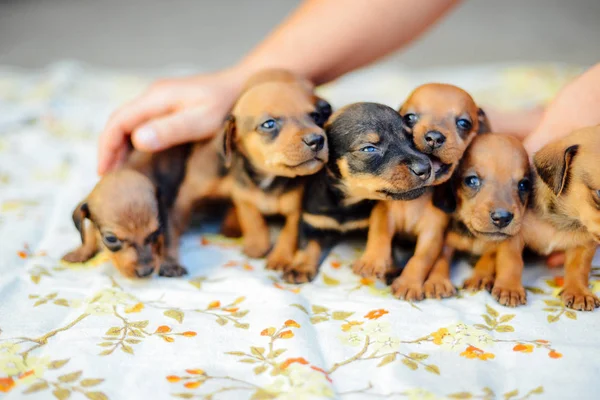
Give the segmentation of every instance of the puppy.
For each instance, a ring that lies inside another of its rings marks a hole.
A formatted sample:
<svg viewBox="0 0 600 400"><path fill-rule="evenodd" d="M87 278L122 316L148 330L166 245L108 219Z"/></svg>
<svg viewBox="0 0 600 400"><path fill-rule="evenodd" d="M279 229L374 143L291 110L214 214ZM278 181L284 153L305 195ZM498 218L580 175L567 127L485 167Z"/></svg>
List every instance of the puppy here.
<svg viewBox="0 0 600 400"><path fill-rule="evenodd" d="M227 232L235 235L238 221L243 239L243 252L250 257L264 257L271 248L270 234L264 216L280 214L287 219L274 247L267 260L267 269L281 269L292 262L297 245L304 177L318 172L328 160L328 147L323 125L331 113L331 107L326 101L316 96L310 83L284 70L267 70L259 73L250 78L225 123L223 130L214 142L214 147L199 149L193 154L175 206L178 231L183 231L195 201L216 192L229 194L236 208L235 214L229 213L227 220ZM206 168L212 168L211 172L206 174ZM215 158L215 166L209 166Z"/></svg>
<svg viewBox="0 0 600 400"><path fill-rule="evenodd" d="M468 148L451 181L437 188L434 195L434 204L452 215L452 222L446 235L444 252L436 263L425 285L426 297L443 297L447 287L451 285L449 278L449 268L454 251L458 250L481 256L476 264L473 276L465 282L464 287L470 290L488 289L500 304L513 307L526 303L526 294L521 282L523 263L521 255L523 240L520 234L529 197L532 189L530 164L527 153L518 139L504 134L488 134L477 136Z"/></svg>
<svg viewBox="0 0 600 400"><path fill-rule="evenodd" d="M453 85L430 83L418 87L409 96L399 111L404 120L407 131L412 135L416 148L420 151L429 155L433 162L435 177L434 186L443 183L449 179L461 158L466 148L477 133L490 132L490 127L486 115L482 109L478 108L471 96L466 91Z"/></svg>
<svg viewBox="0 0 600 400"><path fill-rule="evenodd" d="M356 103L338 110L325 126L329 144L329 160L325 169L311 178L307 186L303 202L302 224L303 244L290 267L285 269L284 280L293 283L300 283L312 280L316 274L324 248L333 245L343 234L366 229L371 211L377 200L402 199L408 200L419 197L433 181L429 158L413 149L411 141L404 131L401 116L390 107L373 103Z"/></svg>
<svg viewBox="0 0 600 400"><path fill-rule="evenodd" d="M73 221L81 236L82 245L64 256L63 260L69 262L86 262L102 249L107 250L110 258L117 269L125 276L130 278L150 276L153 272L158 271L159 275L171 277L184 275L187 271L177 262L177 258L166 252L166 248L170 245L168 214L175 200L178 186L183 178L185 163L190 150L190 145L184 145L154 154L143 153L136 151L132 152L123 168L108 174L100 180L89 195L76 208L73 213Z"/></svg>
<svg viewBox="0 0 600 400"><path fill-rule="evenodd" d="M564 284L561 296L566 306L578 310L591 311L600 305L600 301L588 287L592 260L600 240L600 163L600 125L575 131L568 136L547 145L534 155L535 179L533 202L533 208L526 213L522 231L526 246L543 255L547 255L554 251L565 251L566 255Z"/></svg>
<svg viewBox="0 0 600 400"><path fill-rule="evenodd" d="M450 218L432 204L433 191L429 189L424 196L412 201L403 201L381 202L374 207L370 220L370 228L365 252L361 258L354 263L353 271L361 276L382 278L392 263L391 249L394 233L417 241L414 254L399 277L392 283L392 290L395 296L408 300L421 300L424 296L423 285L428 274L442 249L445 230ZM431 158L434 172L433 186L447 181L460 161L464 151L476 134L489 131L489 124L483 110L478 108L470 95L459 87L443 84L425 84L414 90L399 111L403 119L406 132L410 135L417 149ZM448 297L456 291L448 281L438 287L438 297Z"/></svg>

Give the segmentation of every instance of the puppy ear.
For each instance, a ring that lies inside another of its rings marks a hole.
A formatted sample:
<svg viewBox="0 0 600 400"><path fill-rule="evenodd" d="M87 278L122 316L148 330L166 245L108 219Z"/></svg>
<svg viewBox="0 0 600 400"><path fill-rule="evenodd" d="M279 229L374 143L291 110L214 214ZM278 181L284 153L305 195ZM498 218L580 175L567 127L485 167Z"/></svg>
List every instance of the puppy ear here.
<svg viewBox="0 0 600 400"><path fill-rule="evenodd" d="M548 145L534 155L534 165L537 172L544 183L558 196L567 188L569 180L569 169L573 159L577 153L579 145L574 145L570 146L565 149L558 144Z"/></svg>
<svg viewBox="0 0 600 400"><path fill-rule="evenodd" d="M478 108L478 111L477 116L478 120L479 128L477 133L480 134L493 132L491 130L491 126L488 118L486 114L482 108Z"/></svg>
<svg viewBox="0 0 600 400"><path fill-rule="evenodd" d="M85 241L84 236L84 220L90 217L89 209L86 200L80 202L74 210L72 214L72 219L75 226L78 231L79 231L82 243L82 245Z"/></svg>
<svg viewBox="0 0 600 400"><path fill-rule="evenodd" d="M456 209L457 205L455 187L451 178L450 180L440 185L434 187L434 189L432 201L434 206L449 214L453 213Z"/></svg>
<svg viewBox="0 0 600 400"><path fill-rule="evenodd" d="M225 167L228 168L231 166L232 160L232 155L233 151L236 132L236 121L234 115L229 115L225 121L222 132L220 133L221 137L220 136L221 143L219 151L220 151L224 159Z"/></svg>
<svg viewBox="0 0 600 400"><path fill-rule="evenodd" d="M325 100L317 96L314 96L315 111L312 116L318 126L322 128L330 117L332 113L332 108L330 104Z"/></svg>

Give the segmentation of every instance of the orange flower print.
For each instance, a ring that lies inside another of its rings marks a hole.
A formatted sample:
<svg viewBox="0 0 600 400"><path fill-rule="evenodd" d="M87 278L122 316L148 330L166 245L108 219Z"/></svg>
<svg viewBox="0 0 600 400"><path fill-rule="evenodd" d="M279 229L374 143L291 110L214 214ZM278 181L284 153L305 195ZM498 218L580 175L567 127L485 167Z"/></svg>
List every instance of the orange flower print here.
<svg viewBox="0 0 600 400"><path fill-rule="evenodd" d="M125 313L137 313L141 311L144 307L144 304L142 303L138 303L133 306L129 307L125 309Z"/></svg>
<svg viewBox="0 0 600 400"><path fill-rule="evenodd" d="M281 332L278 336L279 338L284 339L289 339L294 337L294 333L290 330L288 330Z"/></svg>
<svg viewBox="0 0 600 400"><path fill-rule="evenodd" d="M238 307L234 307L232 308L226 308L222 310L228 312L232 313L236 312L240 309Z"/></svg>
<svg viewBox="0 0 600 400"><path fill-rule="evenodd" d="M209 304L208 308L211 309L219 308L221 304L220 305L220 301L216 300L218 301L214 301Z"/></svg>
<svg viewBox="0 0 600 400"><path fill-rule="evenodd" d="M15 386L15 383L12 377L7 377L9 378L0 378L0 392L7 393Z"/></svg>
<svg viewBox="0 0 600 400"><path fill-rule="evenodd" d="M363 278L360 279L360 284L365 286L369 286L375 283L376 282L372 279L363 277Z"/></svg>
<svg viewBox="0 0 600 400"><path fill-rule="evenodd" d="M155 333L159 333L162 334L171 332L171 328L167 326L163 325L158 327Z"/></svg>
<svg viewBox="0 0 600 400"><path fill-rule="evenodd" d="M185 331L187 332L183 332L182 335L186 337L194 337L198 334L196 332L190 331Z"/></svg>
<svg viewBox="0 0 600 400"><path fill-rule="evenodd" d="M301 327L296 321L292 320L288 320L285 322L285 326L288 327L292 327L299 328Z"/></svg>
<svg viewBox="0 0 600 400"><path fill-rule="evenodd" d="M563 355L561 353L554 351L556 350L551 350L548 354L549 357L555 359L561 358Z"/></svg>
<svg viewBox="0 0 600 400"><path fill-rule="evenodd" d="M195 381L191 382L188 382L184 384L184 388L185 387L189 389L194 389L199 387L203 382L201 381Z"/></svg>
<svg viewBox="0 0 600 400"><path fill-rule="evenodd" d="M359 326L363 324L363 322L359 321L348 321L348 323L342 325L341 328L343 332L347 332L351 330L353 326Z"/></svg>
<svg viewBox="0 0 600 400"><path fill-rule="evenodd" d="M176 383L180 381L181 379L181 377L172 375L168 376L165 378L171 383Z"/></svg>
<svg viewBox="0 0 600 400"><path fill-rule="evenodd" d="M486 353L482 350L473 346L468 346L466 350L459 355L469 359L474 359L476 358L484 361L495 358L495 355L491 353Z"/></svg>
<svg viewBox="0 0 600 400"><path fill-rule="evenodd" d="M186 369L185 371L190 374L195 375L203 375L205 373L204 370L200 369Z"/></svg>
<svg viewBox="0 0 600 400"><path fill-rule="evenodd" d="M550 342L546 340L542 340L540 339L535 341L540 344L547 344Z"/></svg>
<svg viewBox="0 0 600 400"><path fill-rule="evenodd" d="M513 347L513 351L518 352L526 353L530 353L533 352L534 346L530 344L523 344L519 343Z"/></svg>
<svg viewBox="0 0 600 400"><path fill-rule="evenodd" d="M294 363L298 363L303 365L307 365L308 363L309 362L305 359L300 357L301 358L290 358L286 360L282 363L280 364L280 368L283 370L290 366L290 365Z"/></svg>
<svg viewBox="0 0 600 400"><path fill-rule="evenodd" d="M314 371L320 372L324 374L326 378L329 382L333 382L329 375L326 371L321 368L315 366L311 366L311 369L316 370Z"/></svg>
<svg viewBox="0 0 600 400"><path fill-rule="evenodd" d="M332 268L337 269L341 267L341 262L337 261L332 261L330 264Z"/></svg>
<svg viewBox="0 0 600 400"><path fill-rule="evenodd" d="M563 287L564 283L564 277L560 276L556 276L554 279L554 283L559 287Z"/></svg>
<svg viewBox="0 0 600 400"><path fill-rule="evenodd" d="M265 329L259 334L262 336L271 336L275 333L276 329L274 327L270 327Z"/></svg>
<svg viewBox="0 0 600 400"><path fill-rule="evenodd" d="M443 342L444 337L449 334L448 330L446 328L442 328L430 335L434 338L433 343L437 345L441 345Z"/></svg>
<svg viewBox="0 0 600 400"><path fill-rule="evenodd" d="M372 320L378 319L384 315L389 313L389 312L383 309L376 309L378 310L373 310L366 314L364 317Z"/></svg>

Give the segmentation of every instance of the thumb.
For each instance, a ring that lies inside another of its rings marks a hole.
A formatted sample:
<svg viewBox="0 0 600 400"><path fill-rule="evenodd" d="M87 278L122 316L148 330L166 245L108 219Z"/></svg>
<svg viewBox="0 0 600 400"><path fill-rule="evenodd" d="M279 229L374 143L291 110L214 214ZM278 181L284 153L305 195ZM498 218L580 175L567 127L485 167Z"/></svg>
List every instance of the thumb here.
<svg viewBox="0 0 600 400"><path fill-rule="evenodd" d="M132 141L135 148L144 151L153 152L162 150L178 144L211 137L214 133L222 124L224 116L207 106L202 105L186 109L164 117L155 119L143 125L132 133Z"/></svg>

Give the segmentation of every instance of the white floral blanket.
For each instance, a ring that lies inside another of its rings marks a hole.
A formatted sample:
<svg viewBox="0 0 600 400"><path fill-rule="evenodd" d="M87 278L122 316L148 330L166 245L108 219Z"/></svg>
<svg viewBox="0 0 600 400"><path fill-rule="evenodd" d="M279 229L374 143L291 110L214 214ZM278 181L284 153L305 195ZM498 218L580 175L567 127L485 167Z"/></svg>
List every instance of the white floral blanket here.
<svg viewBox="0 0 600 400"><path fill-rule="evenodd" d="M8 399L159 399L166 398L244 399L365 398L452 399L597 399L600 388L598 360L600 312L582 313L565 309L557 297L562 281L561 270L551 271L542 266L528 266L523 277L528 290L528 305L514 310L497 305L488 293L460 294L457 298L411 304L394 299L384 285L352 275L349 265L364 243L345 243L334 249L313 283L301 286L286 285L260 261L245 259L237 242L219 237L211 227L188 234L182 244L183 262L191 273L187 278L133 281L122 278L102 255L83 265L61 265L60 256L79 242L70 218L71 209L95 184L96 139L110 111L143 88L150 77L96 71L73 64L59 64L38 73L0 68L0 397ZM336 107L352 101L373 100L396 106L415 85L431 80L451 82L469 89L480 104L514 109L546 102L581 69L561 66L523 66L519 65L418 72L373 70L360 72L322 89ZM453 269L453 281L459 286L470 271L464 262ZM598 269L594 269L594 289L599 292Z"/></svg>

